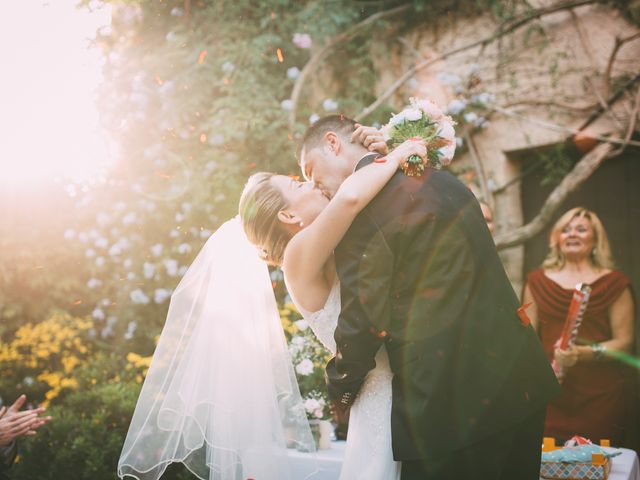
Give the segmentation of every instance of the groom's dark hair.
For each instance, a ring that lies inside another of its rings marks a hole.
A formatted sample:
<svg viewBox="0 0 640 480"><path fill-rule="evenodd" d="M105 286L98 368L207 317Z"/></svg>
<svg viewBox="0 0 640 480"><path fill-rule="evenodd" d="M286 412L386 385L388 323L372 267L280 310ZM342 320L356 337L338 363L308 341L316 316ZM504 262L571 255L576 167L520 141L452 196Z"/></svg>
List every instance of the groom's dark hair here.
<svg viewBox="0 0 640 480"><path fill-rule="evenodd" d="M300 144L297 154L298 162L300 162L301 153L304 150L308 151L321 145L325 134L330 131L332 131L348 139L355 129L355 120L349 118L343 115L329 115L318 120L307 129Z"/></svg>

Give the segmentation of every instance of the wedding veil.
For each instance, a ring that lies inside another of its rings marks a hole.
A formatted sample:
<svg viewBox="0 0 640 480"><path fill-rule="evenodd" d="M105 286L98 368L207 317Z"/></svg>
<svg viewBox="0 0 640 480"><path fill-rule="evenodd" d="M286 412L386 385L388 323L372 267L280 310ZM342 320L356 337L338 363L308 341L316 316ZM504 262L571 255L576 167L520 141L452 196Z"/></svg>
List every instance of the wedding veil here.
<svg viewBox="0 0 640 480"><path fill-rule="evenodd" d="M309 451L315 448L286 344L266 264L260 260L256 249L247 240L238 216L223 225L211 236L173 293L165 325L138 400L118 465L118 476L148 480L160 478L170 462L182 462L202 480L234 480L252 478L263 480L281 480L291 478L287 460L287 444Z"/></svg>

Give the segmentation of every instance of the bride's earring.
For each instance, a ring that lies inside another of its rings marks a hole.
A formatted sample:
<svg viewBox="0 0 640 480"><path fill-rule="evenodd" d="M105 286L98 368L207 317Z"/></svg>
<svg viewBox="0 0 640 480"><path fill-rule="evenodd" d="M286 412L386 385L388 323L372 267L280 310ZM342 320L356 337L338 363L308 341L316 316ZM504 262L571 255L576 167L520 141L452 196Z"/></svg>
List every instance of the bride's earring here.
<svg viewBox="0 0 640 480"><path fill-rule="evenodd" d="M305 222L301 221L300 220L299 225L301 228L304 227L304 223Z"/></svg>

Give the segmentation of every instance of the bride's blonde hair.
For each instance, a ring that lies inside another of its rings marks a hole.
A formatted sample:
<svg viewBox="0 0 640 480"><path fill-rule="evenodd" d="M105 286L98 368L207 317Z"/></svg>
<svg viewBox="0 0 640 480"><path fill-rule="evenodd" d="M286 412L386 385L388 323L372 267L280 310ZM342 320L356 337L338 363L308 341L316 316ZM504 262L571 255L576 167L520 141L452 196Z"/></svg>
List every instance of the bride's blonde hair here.
<svg viewBox="0 0 640 480"><path fill-rule="evenodd" d="M278 212L288 207L287 203L279 189L272 184L271 180L276 174L259 172L249 178L240 198L239 207L239 214L246 234L250 242L260 249L263 259L271 265L281 265L285 249L290 239L290 235L278 218Z"/></svg>
<svg viewBox="0 0 640 480"><path fill-rule="evenodd" d="M562 230L575 218L585 218L589 221L594 234L594 247L589 257L593 266L602 269L611 269L615 268L607 235L602 223L595 213L582 207L576 207L563 214L554 225L551 231L549 239L549 246L550 250L543 263L543 268L551 270L559 270L563 268L565 264L565 259L560 249L559 241Z"/></svg>

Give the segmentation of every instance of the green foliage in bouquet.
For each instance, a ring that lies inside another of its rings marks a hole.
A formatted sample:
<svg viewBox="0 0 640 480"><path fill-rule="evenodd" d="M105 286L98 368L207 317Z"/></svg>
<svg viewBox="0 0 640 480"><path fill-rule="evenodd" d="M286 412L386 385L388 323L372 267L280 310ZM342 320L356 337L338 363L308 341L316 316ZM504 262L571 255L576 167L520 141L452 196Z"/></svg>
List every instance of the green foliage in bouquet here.
<svg viewBox="0 0 640 480"><path fill-rule="evenodd" d="M414 138L421 138L426 142L428 166L440 170L443 166L441 159L442 155L440 148L449 145L449 141L439 135L440 129L439 123L429 118L421 111L421 117L416 120L411 120L403 117L399 122L394 124L394 116L389 124L387 132L390 138L387 142L389 149L392 150L407 140ZM420 176L424 171L425 165L422 159L416 155L412 155L403 167L404 173L409 176ZM403 115L402 111L399 115Z"/></svg>

